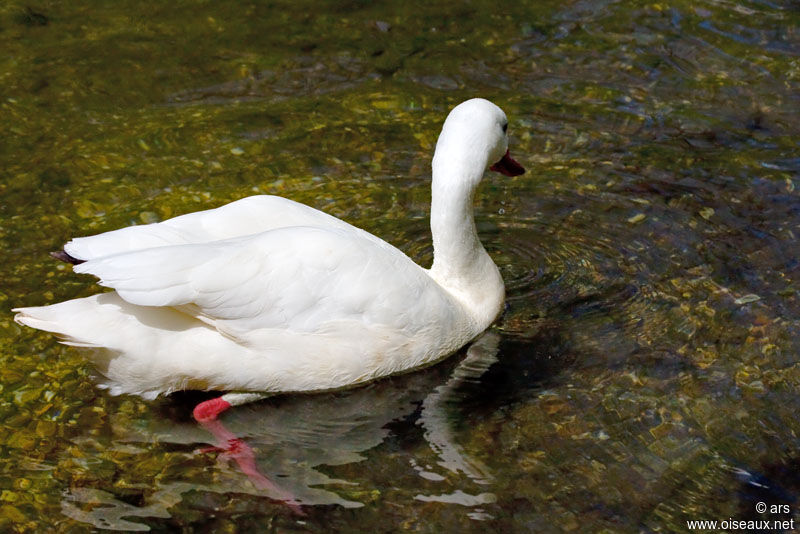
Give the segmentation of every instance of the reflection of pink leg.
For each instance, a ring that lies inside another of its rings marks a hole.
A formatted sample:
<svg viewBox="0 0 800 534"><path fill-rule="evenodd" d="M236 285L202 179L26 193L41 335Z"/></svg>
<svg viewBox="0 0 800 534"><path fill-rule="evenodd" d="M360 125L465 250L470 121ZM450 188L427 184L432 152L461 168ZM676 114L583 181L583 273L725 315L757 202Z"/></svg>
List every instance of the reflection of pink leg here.
<svg viewBox="0 0 800 534"><path fill-rule="evenodd" d="M236 402L239 398L225 400L224 398L234 394L230 394L197 404L193 412L196 420L218 440L218 449L222 451L225 456L234 459L241 470L258 489L267 491L275 499L283 502L295 513L299 515L305 515L295 496L281 488L259 471L255 459L254 452L245 442L229 431L216 417L221 413L232 406L244 402Z"/></svg>

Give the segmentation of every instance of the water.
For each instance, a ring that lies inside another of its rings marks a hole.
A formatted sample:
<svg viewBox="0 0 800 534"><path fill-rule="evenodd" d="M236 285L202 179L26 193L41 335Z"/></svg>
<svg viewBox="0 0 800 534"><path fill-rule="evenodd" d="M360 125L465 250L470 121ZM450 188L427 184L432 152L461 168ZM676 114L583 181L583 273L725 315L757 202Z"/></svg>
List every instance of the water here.
<svg viewBox="0 0 800 534"><path fill-rule="evenodd" d="M0 266L0 347L0 524L5 531L83 532L92 529L247 532L485 532L686 532L688 520L800 519L798 293L800 12L793 1L711 1L666 3L593 1L519 3L500 9L490 1L422 6L361 3L185 3L7 3L0 7L0 126L0 243L6 260ZM429 162L441 122L451 105L471 96L491 98L508 112L513 154L529 171L515 180L488 174L475 200L479 233L503 273L508 289L506 312L476 347L429 369L337 394L275 398L228 413L222 422L252 452L255 468L274 485L244 472L239 458L210 450L218 440L188 417L196 395L149 401L107 395L95 388L81 351L56 344L51 336L15 326L8 308L70 299L98 291L92 282L46 257L70 237L159 220L259 193L282 194L339 216L392 242L425 265L432 259L428 232ZM275 500L284 491L303 501L303 516ZM757 502L790 507L759 515Z"/></svg>

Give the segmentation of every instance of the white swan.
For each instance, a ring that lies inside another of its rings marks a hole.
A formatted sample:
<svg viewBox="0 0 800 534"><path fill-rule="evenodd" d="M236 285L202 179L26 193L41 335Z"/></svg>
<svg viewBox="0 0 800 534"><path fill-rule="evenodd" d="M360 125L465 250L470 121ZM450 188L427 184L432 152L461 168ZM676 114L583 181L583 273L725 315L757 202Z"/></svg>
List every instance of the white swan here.
<svg viewBox="0 0 800 534"><path fill-rule="evenodd" d="M91 356L111 393L137 394L147 398L183 389L258 392L229 394L200 404L194 411L197 419L212 419L227 407L278 392L301 392L342 388L429 364L454 352L485 330L501 311L505 290L499 271L479 241L473 219L472 196L487 167L512 177L525 171L508 154L507 119L502 110L488 100L470 99L453 108L444 123L433 159L431 222L435 258L430 270L422 268L389 243L325 213L278 196L252 196L215 209L188 214L159 223L130 227L68 242L59 257L75 262L74 272L91 274L116 291L41 307L16 308L16 322L57 334L65 344L98 348Z"/></svg>

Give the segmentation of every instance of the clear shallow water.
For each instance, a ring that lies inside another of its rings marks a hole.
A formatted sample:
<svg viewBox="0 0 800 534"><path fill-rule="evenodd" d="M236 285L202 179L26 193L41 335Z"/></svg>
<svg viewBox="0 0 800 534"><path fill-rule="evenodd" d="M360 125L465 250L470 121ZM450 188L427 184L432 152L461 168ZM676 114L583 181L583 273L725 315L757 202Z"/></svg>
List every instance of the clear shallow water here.
<svg viewBox="0 0 800 534"><path fill-rule="evenodd" d="M222 531L393 531L684 532L687 519L797 519L799 503L798 231L800 15L794 2L545 2L499 10L491 3L406 6L211 3L144 7L139 3L5 4L0 10L2 96L0 163L0 300L6 309L92 294L97 287L46 257L72 235L88 234L211 207L257 192L283 194L353 222L395 243L422 263L429 262L429 161L440 124L452 104L478 94L500 103L511 119L512 151L530 172L513 180L488 175L476 199L479 231L508 283L507 310L478 347L427 370L338 394L273 399L227 414L222 422L252 450L256 467L279 488L267 489L243 472L236 460L205 449L217 443L211 432L190 422L193 396L152 401L109 397L95 388L79 351L57 345L50 336L14 326L8 311L0 315L0 474L0 526L9 531L85 531L91 528ZM303 517L270 498L284 490L306 503ZM790 505L789 514L757 514L757 502Z"/></svg>

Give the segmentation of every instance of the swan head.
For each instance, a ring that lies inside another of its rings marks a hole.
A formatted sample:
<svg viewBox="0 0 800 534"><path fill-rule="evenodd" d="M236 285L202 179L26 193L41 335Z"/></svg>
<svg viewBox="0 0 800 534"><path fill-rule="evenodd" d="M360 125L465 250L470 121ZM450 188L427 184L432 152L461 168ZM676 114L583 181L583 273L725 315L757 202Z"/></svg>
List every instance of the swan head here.
<svg viewBox="0 0 800 534"><path fill-rule="evenodd" d="M502 110L490 101L480 98L475 98L463 102L452 109L445 121L438 140L433 160L434 175L447 168L458 167L461 172L456 174L470 177L476 186L485 170L489 169L511 177L524 173L524 168L511 157L508 148L508 119Z"/></svg>

